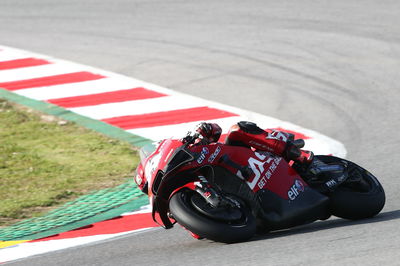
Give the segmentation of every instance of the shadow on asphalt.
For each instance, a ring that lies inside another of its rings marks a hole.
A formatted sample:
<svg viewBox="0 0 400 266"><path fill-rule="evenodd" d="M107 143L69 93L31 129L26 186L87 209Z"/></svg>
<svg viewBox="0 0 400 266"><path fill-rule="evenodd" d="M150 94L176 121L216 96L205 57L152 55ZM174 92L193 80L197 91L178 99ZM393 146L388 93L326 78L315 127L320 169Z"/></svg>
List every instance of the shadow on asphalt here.
<svg viewBox="0 0 400 266"><path fill-rule="evenodd" d="M394 211L382 212L378 215L372 218L359 220L349 220L338 218L330 220L322 221L318 221L313 223L300 226L283 230L275 231L257 235L249 241L255 241L275 238L288 236L289 235L307 233L334 228L350 226L364 224L376 223L393 220L400 219L400 210L396 210Z"/></svg>

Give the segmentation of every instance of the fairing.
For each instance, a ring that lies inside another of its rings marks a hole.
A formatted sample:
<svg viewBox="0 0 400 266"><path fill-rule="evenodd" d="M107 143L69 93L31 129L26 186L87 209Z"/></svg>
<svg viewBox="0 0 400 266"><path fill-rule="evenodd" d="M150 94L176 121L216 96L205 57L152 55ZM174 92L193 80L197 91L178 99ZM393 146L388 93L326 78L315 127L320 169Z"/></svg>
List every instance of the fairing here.
<svg viewBox="0 0 400 266"><path fill-rule="evenodd" d="M280 157L267 152L258 152L248 148L215 143L207 145L187 145L178 140L167 139L161 142L157 148L144 162L144 171L149 187L149 194L153 208L153 217L156 221L156 214L158 214L165 229L173 226L167 215L169 197L178 188L198 180L194 173L200 169L209 168L222 168L244 181L260 202L261 217L273 225L280 224L293 224L296 216L300 216L300 220L317 219L321 214L314 214L313 209L323 208L327 202L327 198L310 188L306 183L288 163ZM274 202L278 206L272 206L270 202Z"/></svg>

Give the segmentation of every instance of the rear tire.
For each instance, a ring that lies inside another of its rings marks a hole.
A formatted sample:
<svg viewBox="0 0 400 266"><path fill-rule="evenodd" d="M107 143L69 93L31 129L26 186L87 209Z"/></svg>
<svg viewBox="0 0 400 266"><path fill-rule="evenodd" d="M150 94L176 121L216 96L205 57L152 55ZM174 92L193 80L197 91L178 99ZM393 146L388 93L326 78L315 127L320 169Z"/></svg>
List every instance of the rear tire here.
<svg viewBox="0 0 400 266"><path fill-rule="evenodd" d="M367 218L375 216L383 209L385 202L385 193L382 186L375 176L368 172L368 171L352 162L332 156L318 156L318 159L326 163L332 163L340 161L347 161L349 172L349 176L347 180L337 188L334 192L329 195L330 199L330 209L332 214L338 217L354 220ZM353 180L360 180L351 182Z"/></svg>
<svg viewBox="0 0 400 266"><path fill-rule="evenodd" d="M172 216L178 223L190 231L202 237L210 239L215 241L227 243L241 242L249 239L256 233L256 222L254 217L249 209L245 205L241 203L241 207L233 210L236 214L239 210L241 214L238 219L227 216L226 220L221 219L221 215L220 213L216 219L211 218L210 214L206 215L200 211L198 207L192 203L200 200L197 198L194 202L192 198L197 197L198 193L189 189L185 188L180 190L171 197L169 205ZM221 213L227 212L227 210L222 210Z"/></svg>

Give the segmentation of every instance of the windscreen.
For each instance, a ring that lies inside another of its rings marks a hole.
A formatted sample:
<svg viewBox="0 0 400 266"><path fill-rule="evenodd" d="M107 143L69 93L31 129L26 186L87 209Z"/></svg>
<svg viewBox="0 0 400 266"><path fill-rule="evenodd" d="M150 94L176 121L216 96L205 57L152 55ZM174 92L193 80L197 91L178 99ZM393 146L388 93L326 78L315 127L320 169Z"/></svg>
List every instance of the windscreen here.
<svg viewBox="0 0 400 266"><path fill-rule="evenodd" d="M144 146L140 149L139 154L141 161L145 161L143 160L145 159L155 151L159 143L158 142L155 142L148 144Z"/></svg>

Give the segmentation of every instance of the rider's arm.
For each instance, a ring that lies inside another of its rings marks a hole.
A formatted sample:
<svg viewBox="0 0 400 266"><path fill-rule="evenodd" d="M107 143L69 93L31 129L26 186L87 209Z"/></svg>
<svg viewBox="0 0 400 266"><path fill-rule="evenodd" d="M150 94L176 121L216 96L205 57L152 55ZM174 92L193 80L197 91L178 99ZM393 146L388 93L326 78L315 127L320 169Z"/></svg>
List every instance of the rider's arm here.
<svg viewBox="0 0 400 266"><path fill-rule="evenodd" d="M257 126L253 123L249 122L239 122L231 127L228 134L226 141L227 144L239 145L242 144L253 147L258 150L267 151L278 155L282 155L286 148L287 142L289 136L287 133L283 132L276 131L271 129L263 130Z"/></svg>
<svg viewBox="0 0 400 266"><path fill-rule="evenodd" d="M263 130L255 124L251 122L246 122L242 121L232 126L228 134L226 141L227 144L249 146L262 151L267 151L283 157L287 159L304 162L308 162L312 160L312 152L300 150L297 146L292 143L293 135L289 133L272 129Z"/></svg>

